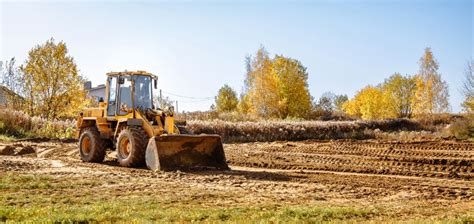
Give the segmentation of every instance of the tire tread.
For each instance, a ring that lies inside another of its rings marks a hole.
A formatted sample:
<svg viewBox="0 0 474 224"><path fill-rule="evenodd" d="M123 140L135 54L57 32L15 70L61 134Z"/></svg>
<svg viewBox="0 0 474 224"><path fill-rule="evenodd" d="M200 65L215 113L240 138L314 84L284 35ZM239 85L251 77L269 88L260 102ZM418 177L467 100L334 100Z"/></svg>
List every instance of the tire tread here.
<svg viewBox="0 0 474 224"><path fill-rule="evenodd" d="M125 160L121 160L118 152L117 155L120 165L127 167L139 167L145 165L145 154L147 143L148 145L148 140L146 132L140 127L127 127L121 131L117 140L117 144L116 149L119 150L119 145L121 136L129 133L133 139L132 141L135 143L134 148L129 156L129 158Z"/></svg>
<svg viewBox="0 0 474 224"><path fill-rule="evenodd" d="M85 127L81 132L81 136L85 133L90 132L92 137L91 140L91 150L92 156L88 157L90 158L84 157L86 156L81 153L80 152L81 159L86 162L90 162L99 163L104 161L106 152L106 142L102 139L100 138L100 134L96 127ZM80 141L79 144L81 143Z"/></svg>

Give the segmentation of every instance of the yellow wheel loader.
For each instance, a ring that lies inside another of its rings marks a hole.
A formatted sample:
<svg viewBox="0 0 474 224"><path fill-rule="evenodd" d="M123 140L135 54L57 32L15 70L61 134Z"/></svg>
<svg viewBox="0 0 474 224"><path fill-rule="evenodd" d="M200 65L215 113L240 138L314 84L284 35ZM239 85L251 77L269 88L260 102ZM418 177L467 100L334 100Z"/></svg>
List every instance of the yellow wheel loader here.
<svg viewBox="0 0 474 224"><path fill-rule="evenodd" d="M130 71L107 73L106 92L105 103L102 99L98 108L88 108L81 112L77 120L76 137L79 141L80 158L86 162L103 162L107 149L116 149L118 163L122 166L129 167L137 167L145 165L152 170L163 170L186 169L198 167L211 167L224 170L229 169L227 165L220 136L216 135L193 135L183 127L175 124L173 108L158 108L153 105L153 89L157 89L157 76L143 71L129 72Z"/></svg>

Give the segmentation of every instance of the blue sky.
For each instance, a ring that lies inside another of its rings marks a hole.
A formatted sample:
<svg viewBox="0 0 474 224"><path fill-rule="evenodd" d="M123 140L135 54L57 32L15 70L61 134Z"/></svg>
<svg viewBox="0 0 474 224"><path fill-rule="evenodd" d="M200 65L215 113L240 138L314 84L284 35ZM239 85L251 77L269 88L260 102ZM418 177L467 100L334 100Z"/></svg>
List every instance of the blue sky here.
<svg viewBox="0 0 474 224"><path fill-rule="evenodd" d="M426 46L431 48L440 65L440 72L449 85L451 106L454 112L460 111L461 95L459 91L462 84L466 62L473 57L473 5L470 1L287 1L55 1L0 1L0 61L15 57L19 63L24 62L30 49L52 37L66 43L82 74L93 82L94 86L104 82L106 72L121 70L145 70L160 76L159 87L168 93L204 99L170 97L179 101L179 110L207 110L213 101L204 98L215 96L221 85L228 84L239 92L242 88L245 71L244 59L246 55L252 54L263 44L271 54L280 54L300 60L308 68L310 93L316 98L326 91L352 96L360 89L369 84L378 84L393 73L412 74L418 72L418 61Z"/></svg>

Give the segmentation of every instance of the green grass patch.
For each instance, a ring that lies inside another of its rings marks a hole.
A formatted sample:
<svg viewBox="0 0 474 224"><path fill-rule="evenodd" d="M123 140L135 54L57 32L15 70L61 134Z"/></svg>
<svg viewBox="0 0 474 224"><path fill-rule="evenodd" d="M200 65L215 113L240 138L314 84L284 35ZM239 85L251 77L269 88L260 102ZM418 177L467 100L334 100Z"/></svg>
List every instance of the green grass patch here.
<svg viewBox="0 0 474 224"><path fill-rule="evenodd" d="M37 175L14 175L9 174L2 176L0 179L0 189L5 190L35 189L46 189L51 187L51 186L50 182L51 178L47 176Z"/></svg>
<svg viewBox="0 0 474 224"><path fill-rule="evenodd" d="M290 206L282 207L275 205L239 206L226 208L220 207L202 207L198 200L219 200L219 197L212 198L204 192L196 193L198 199L191 200L179 194L172 196L168 195L140 194L140 192L125 193L121 194L107 189L95 180L87 179L72 179L60 178L44 175L19 175L7 174L0 177L0 189L2 193L0 197L0 221L17 222L61 223L118 221L123 222L228 222L240 223L245 222L274 222L281 223L306 221L311 222L321 222L335 220L365 220L377 214L373 210L344 207L304 206Z"/></svg>
<svg viewBox="0 0 474 224"><path fill-rule="evenodd" d="M239 223L246 222L269 222L278 223L299 222L303 221L313 223L329 221L343 220L350 221L365 220L373 215L372 211L354 209L350 208L336 207L331 208L309 207L290 207L278 208L266 207L249 208L245 207L223 208L211 208L189 207L178 202L175 207L164 206L160 201L132 198L109 199L103 198L102 199L86 202L70 204L25 204L21 206L9 205L0 208L0 220L5 221L59 222L103 222L107 221L142 222L149 221L172 222L235 222Z"/></svg>
<svg viewBox="0 0 474 224"><path fill-rule="evenodd" d="M214 194L198 189L194 192L187 192L179 193L174 189L170 189L170 193L159 191L155 192L131 191L124 190L120 187L109 188L105 185L108 181L90 178L63 178L45 175L28 175L8 173L0 177L0 222L64 223L109 222L141 223L156 222L175 222L186 223L191 222L220 223L224 222L237 223L357 223L370 221L374 223L383 222L398 222L397 217L393 217L381 209L349 205L345 206L328 204L290 205L252 203L227 207L213 206L209 202L222 200L228 196L237 197L239 195L228 195L218 192ZM461 215L450 218L402 220L403 222L416 223L468 223L473 220L472 216L465 216ZM119 180L112 184L121 184ZM164 189L170 186L164 185Z"/></svg>
<svg viewBox="0 0 474 224"><path fill-rule="evenodd" d="M99 185L99 183L95 181L77 179L71 180L73 181L55 179L50 176L46 175L31 175L33 174L25 175L20 175L6 174L0 177L0 190L23 190L44 189L48 189L52 190L56 189L71 189L78 188L93 187Z"/></svg>
<svg viewBox="0 0 474 224"><path fill-rule="evenodd" d="M17 140L18 138L14 136L2 134L0 134L0 141L9 142Z"/></svg>
<svg viewBox="0 0 474 224"><path fill-rule="evenodd" d="M459 224L457 223L464 224L470 224L474 223L474 215L468 215L462 215L454 217L449 218L435 219L431 219L429 218L425 219L421 219L413 220L409 221L409 223L416 224Z"/></svg>

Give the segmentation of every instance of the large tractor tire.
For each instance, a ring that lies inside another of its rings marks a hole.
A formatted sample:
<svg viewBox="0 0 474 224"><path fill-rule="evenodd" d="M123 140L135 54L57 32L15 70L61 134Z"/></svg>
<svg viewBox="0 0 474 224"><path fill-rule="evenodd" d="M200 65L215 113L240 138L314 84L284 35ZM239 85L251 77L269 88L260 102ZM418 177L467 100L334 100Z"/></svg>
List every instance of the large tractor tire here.
<svg viewBox="0 0 474 224"><path fill-rule="evenodd" d="M121 131L117 140L117 144L116 148L117 152L117 157L118 161L121 166L130 167L139 167L145 165L145 153L148 141L148 137L144 130L140 127L127 127Z"/></svg>
<svg viewBox="0 0 474 224"><path fill-rule="evenodd" d="M106 152L106 142L100 138L100 134L96 127L89 127L83 129L80 136L79 142L79 146L80 156L82 161L89 162L94 162L98 163L103 162Z"/></svg>

